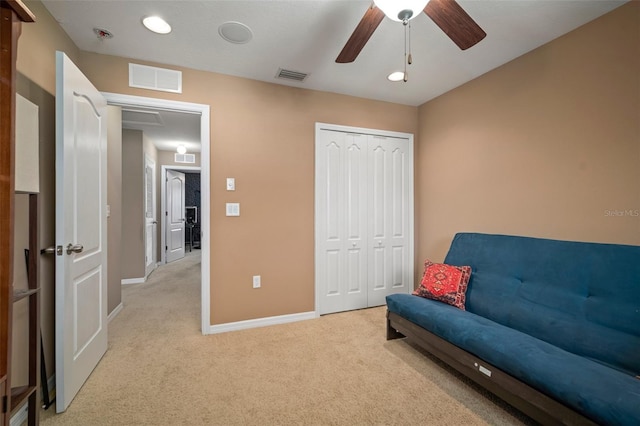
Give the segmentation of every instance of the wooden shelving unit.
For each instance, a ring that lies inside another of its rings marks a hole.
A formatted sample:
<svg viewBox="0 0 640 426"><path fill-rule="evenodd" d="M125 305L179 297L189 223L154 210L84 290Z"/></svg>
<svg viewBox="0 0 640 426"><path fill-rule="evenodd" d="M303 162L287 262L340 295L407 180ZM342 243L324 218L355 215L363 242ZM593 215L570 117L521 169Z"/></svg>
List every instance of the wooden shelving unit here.
<svg viewBox="0 0 640 426"><path fill-rule="evenodd" d="M0 284L0 352L0 425L9 426L12 412L25 401L29 400L29 425L38 425L38 377L40 349L39 340L39 301L37 261L39 254L38 245L37 214L38 196L34 194L30 195L30 224L36 223L36 227L30 229L29 244L30 250L28 263L30 268L29 279L29 292L17 296L21 299L29 297L29 374L28 385L23 389L11 389L12 320L14 297L13 289L15 181L15 110L17 41L20 35L22 22L35 22L35 17L20 0L0 0L0 206Z"/></svg>
<svg viewBox="0 0 640 426"><path fill-rule="evenodd" d="M29 241L28 272L28 288L24 290L13 290L13 303L27 299L29 304L28 349L29 356L28 363L28 382L27 386L11 387L11 406L9 411L12 417L22 405L28 400L28 422L29 426L38 424L39 404L39 389L40 353L41 349L40 340L40 289L38 279L38 260L40 255L39 244L38 195L29 193Z"/></svg>

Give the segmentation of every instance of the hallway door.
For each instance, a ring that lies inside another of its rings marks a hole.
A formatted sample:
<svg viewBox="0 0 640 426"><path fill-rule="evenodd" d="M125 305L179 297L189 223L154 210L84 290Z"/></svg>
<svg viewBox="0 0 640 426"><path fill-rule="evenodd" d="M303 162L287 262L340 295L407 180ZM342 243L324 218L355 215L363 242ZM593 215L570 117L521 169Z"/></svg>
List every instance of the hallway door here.
<svg viewBox="0 0 640 426"><path fill-rule="evenodd" d="M155 162L145 154L145 278L155 269L157 264L156 253L157 230L156 207L156 169Z"/></svg>
<svg viewBox="0 0 640 426"><path fill-rule="evenodd" d="M165 217L167 222L166 251L166 259L167 263L183 258L185 255L185 174L172 170L167 170L166 179L166 185L167 203L165 213Z"/></svg>

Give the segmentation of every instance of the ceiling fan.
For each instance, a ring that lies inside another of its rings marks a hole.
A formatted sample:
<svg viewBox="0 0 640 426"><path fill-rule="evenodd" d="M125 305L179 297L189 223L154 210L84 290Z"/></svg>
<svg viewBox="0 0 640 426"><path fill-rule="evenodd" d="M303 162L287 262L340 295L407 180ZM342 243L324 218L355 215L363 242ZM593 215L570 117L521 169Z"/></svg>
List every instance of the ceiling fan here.
<svg viewBox="0 0 640 426"><path fill-rule="evenodd" d="M403 1L395 0L374 0L373 4L368 8L360 22L336 59L336 63L349 63L355 60L383 19L385 15L395 21L402 22L406 25L409 20L417 16L421 10L437 24L461 50L465 50L475 45L487 35L480 27L464 10L455 0L407 0Z"/></svg>

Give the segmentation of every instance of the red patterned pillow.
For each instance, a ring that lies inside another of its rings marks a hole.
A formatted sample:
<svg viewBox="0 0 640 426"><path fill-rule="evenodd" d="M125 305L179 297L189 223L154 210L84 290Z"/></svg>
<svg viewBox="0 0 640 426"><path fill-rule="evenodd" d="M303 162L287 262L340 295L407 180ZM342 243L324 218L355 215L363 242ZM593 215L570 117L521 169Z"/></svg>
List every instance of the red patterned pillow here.
<svg viewBox="0 0 640 426"><path fill-rule="evenodd" d="M456 266L436 263L426 260L421 284L413 293L414 295L443 302L459 308L465 311L465 296L471 273L471 266Z"/></svg>

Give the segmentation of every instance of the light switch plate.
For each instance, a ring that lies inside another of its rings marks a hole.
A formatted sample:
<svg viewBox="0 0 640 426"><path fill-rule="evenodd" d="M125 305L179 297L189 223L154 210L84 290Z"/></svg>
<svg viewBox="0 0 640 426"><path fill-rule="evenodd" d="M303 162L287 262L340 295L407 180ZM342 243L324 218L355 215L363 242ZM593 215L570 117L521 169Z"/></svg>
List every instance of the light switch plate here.
<svg viewBox="0 0 640 426"><path fill-rule="evenodd" d="M235 191L235 178L227 178L226 181L226 187L227 191Z"/></svg>
<svg viewBox="0 0 640 426"><path fill-rule="evenodd" d="M240 216L240 207L239 203L226 203L226 216Z"/></svg>

